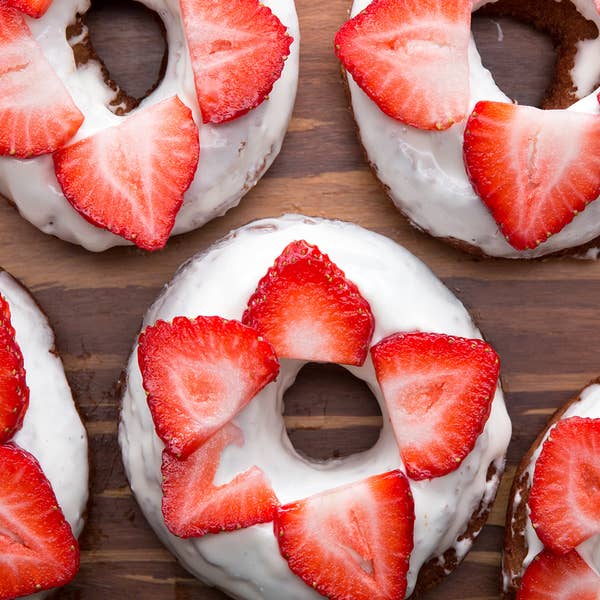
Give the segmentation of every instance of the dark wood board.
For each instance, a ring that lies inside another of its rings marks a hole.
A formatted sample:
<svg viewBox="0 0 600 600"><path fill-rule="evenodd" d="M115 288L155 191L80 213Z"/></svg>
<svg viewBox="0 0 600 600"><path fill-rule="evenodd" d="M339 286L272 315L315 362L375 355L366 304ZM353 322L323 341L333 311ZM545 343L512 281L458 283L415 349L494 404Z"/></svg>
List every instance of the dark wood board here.
<svg viewBox="0 0 600 600"><path fill-rule="evenodd" d="M197 232L173 239L165 251L150 256L131 248L118 248L97 256L43 234L21 219L9 205L0 205L0 263L30 287L53 323L68 376L90 436L92 475L89 523L82 537L82 569L75 582L57 595L62 599L146 598L218 600L226 596L193 580L162 547L141 514L127 486L116 438L119 403L115 387L146 308L181 262L233 229L257 218L293 212L346 219L391 237L425 261L472 311L474 317L503 360L503 379L515 431L508 455L508 470L490 520L464 564L427 598L486 600L498 597L499 565L505 504L514 467L553 410L589 380L599 374L600 332L600 263L555 260L528 262L482 261L455 250L410 228L385 196L365 164L356 139L331 41L346 16L348 0L297 0L303 38L298 102L283 150L270 172L236 209ZM286 397L289 432L297 447L317 458L345 454L370 446L378 435L380 414L376 403L362 385L334 367L309 367ZM163 49L158 26L131 2L96 2L91 21L94 41L116 80L132 94L142 95L158 72ZM501 21L505 39L499 41L497 25L486 18L474 24L481 50L506 90L522 102L539 103L553 65L551 44L526 28Z"/></svg>

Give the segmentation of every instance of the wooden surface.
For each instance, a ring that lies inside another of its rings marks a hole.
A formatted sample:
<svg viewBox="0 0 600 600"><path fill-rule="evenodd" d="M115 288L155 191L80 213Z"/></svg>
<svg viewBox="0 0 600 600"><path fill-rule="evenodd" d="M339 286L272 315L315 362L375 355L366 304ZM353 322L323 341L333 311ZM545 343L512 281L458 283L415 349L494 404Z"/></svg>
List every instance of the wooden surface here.
<svg viewBox="0 0 600 600"><path fill-rule="evenodd" d="M61 599L137 598L223 600L225 596L196 582L165 551L144 520L127 486L115 435L119 404L114 388L146 308L180 263L233 229L256 218L298 212L353 221L395 239L425 261L465 303L503 360L503 379L515 432L508 454L508 471L491 518L465 563L427 598L486 600L498 597L499 562L506 497L514 467L553 410L599 372L600 332L600 263L554 260L540 262L479 261L412 230L388 201L365 165L357 143L331 45L333 35L346 16L347 0L299 0L298 8L303 36L300 85L296 108L283 151L266 177L238 208L199 231L172 240L165 251L150 256L129 247L95 255L45 235L26 223L9 205L0 204L0 263L32 289L54 326L67 373L89 433L92 465L91 499L88 525L82 538L82 570L73 584L58 594ZM337 368L308 367L287 397L286 412L291 438L299 449L317 458L345 454L370 446L377 438L380 416L377 405L365 387ZM135 96L151 86L164 51L156 23L124 1L105 6L97 2L92 22L95 42L116 80ZM483 53L506 90L523 102L539 102L553 61L550 45L528 30L503 23L504 41L500 42L496 24L484 19L474 25Z"/></svg>

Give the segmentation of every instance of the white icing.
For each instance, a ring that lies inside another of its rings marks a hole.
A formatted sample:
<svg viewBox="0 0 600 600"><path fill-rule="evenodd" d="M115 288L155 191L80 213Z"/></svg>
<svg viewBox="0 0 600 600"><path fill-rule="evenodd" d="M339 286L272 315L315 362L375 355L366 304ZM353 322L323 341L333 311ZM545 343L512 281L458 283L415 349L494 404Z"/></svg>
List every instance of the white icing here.
<svg viewBox="0 0 600 600"><path fill-rule="evenodd" d="M30 391L30 402L22 428L13 439L16 444L30 453L38 460L56 495L59 504L74 533L78 538L83 528L88 495L88 452L86 432L74 404L60 358L54 352L54 335L46 318L27 291L6 272L0 272L0 292L10 304L12 324L16 332L16 338L23 355L27 381ZM28 598L39 600L51 592L44 592Z"/></svg>
<svg viewBox="0 0 600 600"><path fill-rule="evenodd" d="M354 113L362 141L370 161L376 168L378 177L389 189L393 202L411 221L415 226L441 238L453 238L478 247L489 256L513 258L534 258L583 244L600 235L600 201L590 205L560 232L534 250L519 252L508 244L488 210L473 189L464 167L462 145L466 120L443 132L418 130L386 116L348 75ZM572 74L580 100L567 110L600 114L600 106L596 97L598 90L591 94L593 87L600 81L600 35L597 39L581 42ZM498 88L490 72L483 67L475 42L472 37L469 50L470 82L470 112L479 100L510 102L509 98ZM600 16L592 0L572 0L578 10L600 28ZM370 0L354 0L352 11L353 16L370 4ZM474 1L474 11L490 0Z"/></svg>
<svg viewBox="0 0 600 600"><path fill-rule="evenodd" d="M239 320L258 282L287 244L300 238L318 246L355 282L372 307L376 324L373 343L394 332L419 329L468 337L481 337L464 307L418 259L390 240L351 224L294 216L251 223L184 265L145 316L144 327L160 319L169 320L178 316L216 315ZM164 446L156 435L143 388L135 347L128 365L119 436L125 467L132 489L147 519L163 542L196 577L222 589L235 598L254 600L307 600L321 597L292 573L280 555L271 524L186 541L168 534L161 512L161 453ZM294 450L284 429L282 396L304 363L284 359L278 381L267 386L233 421L244 431L245 446L226 448L216 477L217 483L226 482L236 474L255 464L264 470L282 504L375 474L403 467L370 358L362 368L347 368L351 373L367 382L380 405L385 420L380 438L371 450L342 459L321 463L305 459ZM486 483L488 464L502 470L511 428L500 387L493 402L491 415L472 453L454 473L431 481L410 482L416 505L415 544L409 575L409 593L413 589L420 566L428 559L455 545L460 559L471 545L466 542L456 543L483 497L489 501L495 492L494 482Z"/></svg>
<svg viewBox="0 0 600 600"><path fill-rule="evenodd" d="M600 385L594 384L584 389L579 400L570 406L561 418L563 420L571 417L600 418ZM584 560L600 575L600 535L595 535L576 548ZM528 553L524 562L523 569L524 571L531 562L543 549L543 545L536 533L531 521L529 508L527 505L527 518L525 530L525 539L528 549ZM524 473L527 477L527 486L531 488L536 463L542 451L543 443L538 446L533 454L530 462ZM556 424L543 436L545 441ZM520 498L515 500L513 505L516 509L520 502Z"/></svg>
<svg viewBox="0 0 600 600"><path fill-rule="evenodd" d="M294 40L281 77L276 83L268 99L260 106L234 121L220 125L203 125L195 91L192 67L183 29L178 0L142 0L143 4L158 13L165 25L169 49L167 69L163 81L136 110L153 105L176 94L191 109L200 131L201 152L196 177L186 194L172 233L179 234L193 230L238 204L241 198L262 176L279 152L292 111L297 87L299 47L299 28L293 0L264 0L266 4L288 29ZM55 176L51 155L27 160L0 156L0 193L13 200L21 214L42 231L83 246L92 251L102 251L113 246L128 244L124 239L87 222L75 211L64 197ZM75 21L75 13L84 14L89 8L90 0L54 0L47 13L40 20L26 19L34 36L86 119L73 141L79 140L120 122L125 118L114 115L106 106L115 95L105 84L96 63L76 69L72 50L66 39L65 28Z"/></svg>

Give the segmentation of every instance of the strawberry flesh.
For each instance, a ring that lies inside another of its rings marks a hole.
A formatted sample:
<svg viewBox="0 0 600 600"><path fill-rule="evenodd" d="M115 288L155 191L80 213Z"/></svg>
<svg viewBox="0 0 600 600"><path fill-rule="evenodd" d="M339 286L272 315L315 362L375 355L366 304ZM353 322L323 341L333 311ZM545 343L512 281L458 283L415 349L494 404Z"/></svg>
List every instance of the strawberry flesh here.
<svg viewBox="0 0 600 600"><path fill-rule="evenodd" d="M266 99L281 74L293 40L287 33L286 29L268 7L255 0L231 0L224 2L217 0L180 0L185 31L190 50L198 100L204 123L219 123L237 118L259 105Z"/></svg>
<svg viewBox="0 0 600 600"><path fill-rule="evenodd" d="M22 158L29 158L53 152L73 137L84 121L83 115L76 106L62 82L49 63L34 38L22 14L4 2L0 2L0 97L0 154Z"/></svg>
<svg viewBox="0 0 600 600"><path fill-rule="evenodd" d="M304 241L295 241L288 245L259 283L257 289L248 302L248 307L243 317L243 322L252 327L269 340L279 357L361 366L366 359L374 328L374 320L369 304L362 296L359 290L331 260L316 247Z"/></svg>
<svg viewBox="0 0 600 600"><path fill-rule="evenodd" d="M5 0L6 4L34 18L39 18L45 14L52 2L52 0Z"/></svg>
<svg viewBox="0 0 600 600"><path fill-rule="evenodd" d="M560 421L551 431L543 446L535 467L529 502L532 522L539 538L545 546L556 553L565 554L593 535L600 532L600 419L592 419L572 417Z"/></svg>
<svg viewBox="0 0 600 600"><path fill-rule="evenodd" d="M15 332L11 324L10 308L6 300L0 294L0 444L9 441L21 427L29 402L29 390L27 386L23 357L15 338Z"/></svg>
<svg viewBox="0 0 600 600"><path fill-rule="evenodd" d="M499 357L485 341L431 333L398 333L382 340L371 349L373 361L403 462L410 478L417 480L429 479L445 475L457 469L472 450L488 419L499 376Z"/></svg>
<svg viewBox="0 0 600 600"><path fill-rule="evenodd" d="M541 110L526 106L484 101L477 104L467 123L464 138L464 157L466 169L475 190L492 214L509 244L518 250L534 249L560 231L593 201L600 197L600 116L565 110Z"/></svg>
<svg viewBox="0 0 600 600"><path fill-rule="evenodd" d="M534 559L525 572L517 596L517 600L600 600L600 578L585 562L575 550L561 556L556 555L549 551L545 550Z"/></svg>
<svg viewBox="0 0 600 600"><path fill-rule="evenodd" d="M73 579L79 567L79 548L70 528L63 515L51 486L34 457L12 444L0 445L0 545L0 600L8 600L67 584Z"/></svg>
<svg viewBox="0 0 600 600"><path fill-rule="evenodd" d="M170 453L182 458L189 456L235 416L269 383L276 379L279 371L279 364L271 346L252 329L236 321L230 321L217 317L197 317L194 321L179 316L170 323L159 321L139 336L138 358L144 387L148 394L148 401L158 436L162 439Z"/></svg>
<svg viewBox="0 0 600 600"><path fill-rule="evenodd" d="M153 251L164 247L174 226L177 213L182 205L184 192L188 189L195 175L199 157L198 131L189 109L175 96L156 105L143 109L124 120L120 125L111 127L54 153L55 172L66 198L81 216L93 224L125 238L144 250Z"/></svg>
<svg viewBox="0 0 600 600"><path fill-rule="evenodd" d="M408 481L400 471L393 471L385 474L374 476L359 482L324 492L279 508L274 526L281 553L294 573L304 580L306 584L331 600L401 600L405 597L410 556L413 548L414 504Z"/></svg>
<svg viewBox="0 0 600 600"><path fill-rule="evenodd" d="M223 485L215 486L213 482L218 468L221 455L226 447L232 444L243 446L243 434L234 424L228 423L185 460L179 459L164 451L162 464L163 486L163 497L162 510L166 525L173 534L183 538L199 537L209 533L215 534L224 531L231 531L261 523L273 521L279 503L264 472L254 466Z"/></svg>
<svg viewBox="0 0 600 600"><path fill-rule="evenodd" d="M421 129L444 130L466 118L469 102L469 74L468 53L472 4L471 0L457 0L442 2L438 0L373 0L366 9L344 24L335 37L335 53L359 87L390 117Z"/></svg>

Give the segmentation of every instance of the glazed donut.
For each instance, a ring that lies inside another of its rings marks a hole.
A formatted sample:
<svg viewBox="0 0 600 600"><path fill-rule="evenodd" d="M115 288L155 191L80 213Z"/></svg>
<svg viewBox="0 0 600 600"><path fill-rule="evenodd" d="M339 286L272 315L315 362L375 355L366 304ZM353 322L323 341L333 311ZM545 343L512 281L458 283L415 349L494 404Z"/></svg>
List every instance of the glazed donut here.
<svg viewBox="0 0 600 600"><path fill-rule="evenodd" d="M600 81L599 38L600 16L595 0L533 0L524 3L513 0L454 0L450 2L431 2L427 0L354 0L351 19L342 27L335 38L335 50L345 69L357 130L373 170L397 207L414 226L470 252L493 257L532 258L559 253L581 253L600 244L600 203L594 202L600 195L600 109L597 97ZM471 12L481 9L494 15L507 15L522 19L551 34L559 51L555 81L545 102L546 111L512 104L482 63L470 30Z"/></svg>
<svg viewBox="0 0 600 600"><path fill-rule="evenodd" d="M0 274L0 334L2 349L0 353L0 504L2 508L0 516L0 598L8 600L37 592L32 598L40 599L47 596L53 588L66 584L75 576L79 563L79 549L74 538L79 536L83 528L88 496L88 454L86 433L74 404L61 361L54 348L54 335L46 318L26 289L3 270ZM13 374L7 378L8 366Z"/></svg>
<svg viewBox="0 0 600 600"><path fill-rule="evenodd" d="M538 437L517 469L509 501L503 559L504 591L506 598L532 598L547 597L566 598L571 596L566 592L577 590L580 597L595 597L600 589L600 511L598 507L598 488L595 484L600 475L597 465L600 452L600 380L595 380L554 414L546 428Z"/></svg>
<svg viewBox="0 0 600 600"><path fill-rule="evenodd" d="M480 337L466 310L420 261L390 240L351 224L292 215L252 223L236 231L183 266L145 316L142 333L131 356L126 373L119 436L126 471L134 495L156 534L194 576L236 598L263 600L329 598L405 598L434 584L459 564L482 527L498 486L511 429L498 379L498 356ZM367 383L380 404L384 423L379 440L369 451L321 463L302 456L293 449L282 418L283 396L306 361L336 362ZM427 417L402 394L402 383L418 397L442 398ZM323 547L332 542L329 527L348 545L343 558ZM463 395L442 392L453 389L451 372L457 369L466 383ZM441 422L453 423L461 433L452 442L447 439ZM438 412L450 397L461 402L441 419ZM372 550L364 551L351 532L359 530ZM315 531L321 531L325 543L310 534L310 520ZM455 421L467 414L474 418L471 425ZM439 379L436 369L452 353ZM308 555L298 548L306 536ZM419 430L419 442L405 433ZM477 379L477 393L466 392ZM171 365L186 365L178 374Z"/></svg>
<svg viewBox="0 0 600 600"><path fill-rule="evenodd" d="M298 23L293 0L269 0L260 5L257 0L143 0L143 4L158 14L164 23L168 45L168 59L163 79L140 105L126 114L120 114L129 107L122 92L107 83L101 63L92 59L86 29L77 19L90 8L90 0L53 0L45 13L37 19L22 16L11 4L38 15L34 1L0 0L0 124L0 193L10 199L26 219L43 231L96 252L132 242L149 251L164 246L170 234L189 232L238 204L242 196L255 185L278 154L291 115L297 86L299 43ZM42 81L46 94L34 93Z"/></svg>

